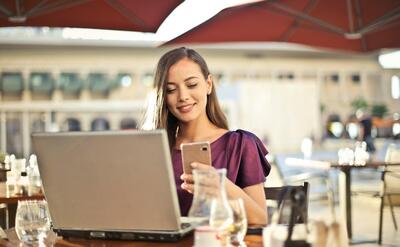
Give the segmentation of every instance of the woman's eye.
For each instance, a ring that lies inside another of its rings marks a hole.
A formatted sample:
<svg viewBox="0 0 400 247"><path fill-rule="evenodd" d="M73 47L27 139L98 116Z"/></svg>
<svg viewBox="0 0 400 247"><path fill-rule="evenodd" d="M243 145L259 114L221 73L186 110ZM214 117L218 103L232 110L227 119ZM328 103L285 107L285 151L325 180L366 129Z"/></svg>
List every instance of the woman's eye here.
<svg viewBox="0 0 400 247"><path fill-rule="evenodd" d="M172 93L177 89L173 88L167 88L166 92L167 90L167 93Z"/></svg>
<svg viewBox="0 0 400 247"><path fill-rule="evenodd" d="M188 88L193 88L197 86L197 83L195 83L187 85Z"/></svg>

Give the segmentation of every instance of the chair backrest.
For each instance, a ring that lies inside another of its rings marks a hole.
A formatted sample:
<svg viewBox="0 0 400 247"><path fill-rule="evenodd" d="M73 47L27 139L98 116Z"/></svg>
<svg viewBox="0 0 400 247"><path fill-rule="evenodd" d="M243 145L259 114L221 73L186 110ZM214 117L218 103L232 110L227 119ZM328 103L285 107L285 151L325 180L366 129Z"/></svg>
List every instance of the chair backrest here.
<svg viewBox="0 0 400 247"><path fill-rule="evenodd" d="M386 154L385 161L390 163L391 162L400 162L400 146L397 145L393 143L392 143L388 146Z"/></svg>
<svg viewBox="0 0 400 247"><path fill-rule="evenodd" d="M385 168L387 172L384 176L385 191L395 192L396 190L396 194L400 192L400 166L390 166L390 165ZM392 143L389 146L386 153L385 160L388 163L396 163L400 162L400 146L396 145ZM392 198L392 200L398 201L400 199L396 199Z"/></svg>
<svg viewBox="0 0 400 247"><path fill-rule="evenodd" d="M277 205L279 209L282 202L291 200L290 199L290 194L292 194L288 192L295 190L300 190L304 192L305 198L305 204L303 208L303 211L298 215L296 215L296 222L294 223L303 223L307 221L308 216L308 212L309 190L309 183L305 181L303 185L294 186L290 185L278 187L264 187L265 194L266 200L272 200L277 201ZM278 222L281 223L288 223L286 222Z"/></svg>
<svg viewBox="0 0 400 247"><path fill-rule="evenodd" d="M387 149L385 158L385 162L390 163L399 163L400 161L400 146L393 143L389 145ZM397 172L399 172L400 171L400 167L398 166L390 166L389 165L388 170L393 170Z"/></svg>

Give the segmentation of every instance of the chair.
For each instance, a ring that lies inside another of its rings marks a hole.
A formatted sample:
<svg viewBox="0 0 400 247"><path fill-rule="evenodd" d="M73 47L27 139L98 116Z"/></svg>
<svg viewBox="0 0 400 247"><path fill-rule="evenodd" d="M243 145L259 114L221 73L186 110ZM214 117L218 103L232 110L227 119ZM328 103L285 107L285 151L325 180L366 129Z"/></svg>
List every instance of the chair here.
<svg viewBox="0 0 400 247"><path fill-rule="evenodd" d="M304 155L300 153L276 154L274 162L281 179L284 185L298 184L306 181L311 184L311 180L322 186L313 186L313 190L319 189L318 193L314 193L315 199L319 200L324 199L332 200L335 198L331 198L334 193L334 185L331 177L331 173L324 169L318 168L317 164L315 167L312 163L316 161L333 160L337 160L337 153L329 151L321 152L314 152L310 158L311 159L304 159ZM310 200L313 200L313 191L310 191ZM330 205L334 205L334 201L330 201ZM325 188L325 191L320 189Z"/></svg>
<svg viewBox="0 0 400 247"><path fill-rule="evenodd" d="M284 185L288 185L299 184L306 182L310 184L311 180L313 184L317 185L312 187L314 191L308 191L308 200L327 200L332 215L334 215L335 207L335 191L333 182L331 176L330 172L324 169L311 168L312 166L309 167L305 166L301 167L289 166L287 163L287 158L298 158L301 160L302 156L297 155L293 154L294 155L281 155L276 157L275 163L280 177ZM332 159L332 152L321 152L316 155L315 159L327 160Z"/></svg>
<svg viewBox="0 0 400 247"><path fill-rule="evenodd" d="M110 125L108 120L104 118L100 117L96 118L91 122L91 131L103 131L108 130L110 129Z"/></svg>
<svg viewBox="0 0 400 247"><path fill-rule="evenodd" d="M308 216L308 212L309 190L309 183L305 181L303 185L294 186L290 185L278 187L264 187L265 194L266 200L272 200L277 202L277 208L279 208L283 202L291 200L290 199L290 193L286 193L294 190L300 190L304 192L305 198L305 204L300 213L294 217L296 218L295 223L303 223L307 222ZM289 222L285 222L279 221L281 222L278 222L283 224ZM270 213L270 210L267 211ZM270 214L267 216L271 216Z"/></svg>
<svg viewBox="0 0 400 247"><path fill-rule="evenodd" d="M380 195L381 202L380 203L379 230L378 240L378 244L382 244L382 233L383 215L383 211L386 197L389 204L392 218L395 229L398 230L396 219L394 213L392 200L392 196L396 195L400 196L400 166L392 166L388 165L382 172L381 177L381 181L382 187ZM396 147L393 143L388 148L386 153L385 162L390 163L400 163L400 147Z"/></svg>

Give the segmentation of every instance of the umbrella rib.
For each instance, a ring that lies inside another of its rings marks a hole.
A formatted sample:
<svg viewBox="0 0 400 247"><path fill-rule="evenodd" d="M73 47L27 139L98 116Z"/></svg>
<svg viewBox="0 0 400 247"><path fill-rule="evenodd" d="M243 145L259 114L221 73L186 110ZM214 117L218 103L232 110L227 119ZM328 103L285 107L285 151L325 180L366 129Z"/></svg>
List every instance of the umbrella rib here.
<svg viewBox="0 0 400 247"><path fill-rule="evenodd" d="M292 35L294 31L295 28L299 26L299 22L297 17L292 24L288 29L288 31L284 34L283 34L279 40L287 42ZM316 0L311 0L306 4L308 5L304 8L303 12L307 14L315 7L318 1Z"/></svg>
<svg viewBox="0 0 400 247"><path fill-rule="evenodd" d="M144 20L138 17L132 13L127 11L126 8L117 2L113 0L106 0L107 3L116 10L127 18L131 23L135 25L139 25L144 28L149 30L152 29Z"/></svg>
<svg viewBox="0 0 400 247"><path fill-rule="evenodd" d="M267 3L280 10L282 10L286 13L296 16L301 19L303 19L320 26L328 30L329 31L342 35L345 33L342 29L323 21L323 20L307 15L296 10L284 4L282 4L275 2L267 2Z"/></svg>
<svg viewBox="0 0 400 247"><path fill-rule="evenodd" d="M399 18L400 16L400 6L395 9L380 17L373 22L362 28L357 32L364 34L372 31L381 27L385 24L389 22Z"/></svg>
<svg viewBox="0 0 400 247"><path fill-rule="evenodd" d="M72 1L64 0L60 0L57 2L55 2L47 5L33 13L30 14L29 17L37 16L42 14L56 11L60 9L63 9L77 5L83 4L84 3L88 1L89 0L76 0Z"/></svg>
<svg viewBox="0 0 400 247"><path fill-rule="evenodd" d="M11 16L12 14L12 12L6 7L0 3L0 12L4 13L6 16Z"/></svg>
<svg viewBox="0 0 400 247"><path fill-rule="evenodd" d="M33 14L43 6L48 0L43 0L40 2L24 14L27 16L31 16L29 15Z"/></svg>
<svg viewBox="0 0 400 247"><path fill-rule="evenodd" d="M354 32L354 25L353 20L352 9L351 0L347 0L347 8L349 23L349 28L350 32Z"/></svg>
<svg viewBox="0 0 400 247"><path fill-rule="evenodd" d="M15 1L16 7L15 5L16 9L16 16L21 16L21 4L20 0L16 0L16 3Z"/></svg>
<svg viewBox="0 0 400 247"><path fill-rule="evenodd" d="M360 29L363 25L362 17L361 12L360 5L358 0L356 0L355 3L355 8L358 24L358 25ZM366 51L367 49L367 45L365 37L362 35L360 35L361 41L361 47L363 51ZM354 34L362 34L359 32L351 32Z"/></svg>

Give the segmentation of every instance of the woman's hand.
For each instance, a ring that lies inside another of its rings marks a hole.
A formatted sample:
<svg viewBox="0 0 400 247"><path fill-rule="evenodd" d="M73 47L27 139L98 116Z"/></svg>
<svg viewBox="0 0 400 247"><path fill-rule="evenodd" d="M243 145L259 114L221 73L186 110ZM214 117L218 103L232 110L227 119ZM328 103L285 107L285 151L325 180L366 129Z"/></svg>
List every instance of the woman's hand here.
<svg viewBox="0 0 400 247"><path fill-rule="evenodd" d="M225 179L225 186L227 194L229 199L242 198L244 201L248 222L251 224L265 225L267 223L266 204L263 183L257 184L243 188L243 189L239 187L232 182L228 179ZM211 178L205 179L201 181L202 188L204 193L211 193L209 194L218 193L215 189L219 187L219 181ZM192 174L182 174L180 178L184 181L183 182L180 187L190 193L194 193L194 178ZM204 164L195 162L190 164L193 169L200 170L215 169L214 167Z"/></svg>
<svg viewBox="0 0 400 247"><path fill-rule="evenodd" d="M193 193L194 191L194 179L192 174L187 174L183 173L180 177L183 182L181 185L181 188L189 192L189 193ZM194 169L201 170L214 169L212 166L201 163L195 162L194 162L190 164L193 170Z"/></svg>

